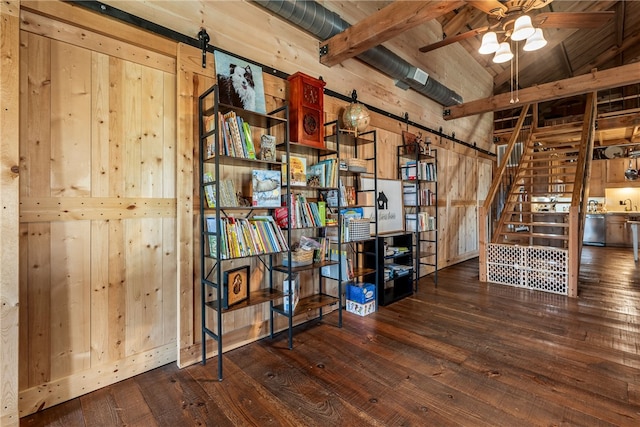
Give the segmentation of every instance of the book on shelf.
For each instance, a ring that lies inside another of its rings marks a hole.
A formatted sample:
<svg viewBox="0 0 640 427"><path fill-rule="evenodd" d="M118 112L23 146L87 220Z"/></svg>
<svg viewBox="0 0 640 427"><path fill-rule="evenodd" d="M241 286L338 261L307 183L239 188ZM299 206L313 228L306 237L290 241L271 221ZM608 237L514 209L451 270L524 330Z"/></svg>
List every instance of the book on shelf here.
<svg viewBox="0 0 640 427"><path fill-rule="evenodd" d="M306 176L307 172L306 162L306 158L298 156L290 155L289 158L289 162L290 174L288 183L292 186L306 186L307 184ZM282 176L287 176L287 158L286 154L282 154Z"/></svg>
<svg viewBox="0 0 640 427"><path fill-rule="evenodd" d="M299 273L293 273L283 281L284 309L285 313L289 313L294 311L299 301L300 286L299 277Z"/></svg>
<svg viewBox="0 0 640 427"><path fill-rule="evenodd" d="M318 213L320 220L320 225L324 227L325 226L326 226L327 209L327 205L325 201L318 201L317 204L318 209Z"/></svg>
<svg viewBox="0 0 640 427"><path fill-rule="evenodd" d="M285 237L271 216L258 216L249 219L245 218L225 217L217 221L212 217L206 218L210 256L216 258L217 238L219 236L220 250L220 259L225 259L265 254L286 251L288 247Z"/></svg>
<svg viewBox="0 0 640 427"><path fill-rule="evenodd" d="M206 217L206 229L208 233L209 255L212 257L216 257L217 245L217 235L216 237L217 229L217 222L215 217Z"/></svg>
<svg viewBox="0 0 640 427"><path fill-rule="evenodd" d="M244 133L244 137L248 156L249 159L256 159L256 153L255 146L253 142L252 134L250 125L245 120L242 124L242 129Z"/></svg>
<svg viewBox="0 0 640 427"><path fill-rule="evenodd" d="M245 157L244 150L243 150L241 137L238 126L236 112L230 111L223 115L229 131L230 141L230 145L232 148L232 152L234 157Z"/></svg>
<svg viewBox="0 0 640 427"><path fill-rule="evenodd" d="M232 180L220 180L220 200L221 206L226 207L238 207L238 203L234 181Z"/></svg>
<svg viewBox="0 0 640 427"><path fill-rule="evenodd" d="M220 154L228 156L232 156L229 144L230 138L227 124L222 113L218 111L218 121L219 127L218 138L218 142L220 146L219 148Z"/></svg>
<svg viewBox="0 0 640 427"><path fill-rule="evenodd" d="M417 213L409 213L405 214L405 227L406 231L412 232L419 231L419 232L435 230L435 217L432 216L425 212L421 212Z"/></svg>
<svg viewBox="0 0 640 427"><path fill-rule="evenodd" d="M326 187L325 174L326 166L326 162L320 162L309 166L307 172L307 185L314 187Z"/></svg>
<svg viewBox="0 0 640 427"><path fill-rule="evenodd" d="M203 177L203 182L205 198L207 203L208 208L216 208L216 189L214 180L212 174L209 172L204 172Z"/></svg>
<svg viewBox="0 0 640 427"><path fill-rule="evenodd" d="M281 171L277 170L268 170L252 170L252 205L256 207L281 207Z"/></svg>

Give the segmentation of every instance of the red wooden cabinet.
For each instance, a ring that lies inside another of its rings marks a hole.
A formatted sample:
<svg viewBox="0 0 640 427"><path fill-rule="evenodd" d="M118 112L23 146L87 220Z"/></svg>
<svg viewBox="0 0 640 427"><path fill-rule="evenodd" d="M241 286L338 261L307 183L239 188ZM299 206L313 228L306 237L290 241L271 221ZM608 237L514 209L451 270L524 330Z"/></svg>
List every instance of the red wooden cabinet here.
<svg viewBox="0 0 640 427"><path fill-rule="evenodd" d="M326 83L322 80L314 78L299 72L288 77L289 85L289 100L290 110L289 114L290 132L290 141L319 148L324 148L324 125L323 102L323 89Z"/></svg>

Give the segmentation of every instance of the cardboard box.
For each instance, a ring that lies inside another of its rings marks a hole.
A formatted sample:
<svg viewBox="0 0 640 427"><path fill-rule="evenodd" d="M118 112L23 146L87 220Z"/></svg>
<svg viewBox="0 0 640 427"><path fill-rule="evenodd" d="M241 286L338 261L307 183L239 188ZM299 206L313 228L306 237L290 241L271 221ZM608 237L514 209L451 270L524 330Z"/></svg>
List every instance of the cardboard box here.
<svg viewBox="0 0 640 427"><path fill-rule="evenodd" d="M357 284L348 284L346 288L346 299L353 301L360 304L364 304L369 302L375 300L375 295L376 289L374 284L366 283L359 283Z"/></svg>
<svg viewBox="0 0 640 427"><path fill-rule="evenodd" d="M355 301L347 300L346 303L346 310L351 313L361 316L367 316L375 311L375 301L371 301L364 304L361 304Z"/></svg>

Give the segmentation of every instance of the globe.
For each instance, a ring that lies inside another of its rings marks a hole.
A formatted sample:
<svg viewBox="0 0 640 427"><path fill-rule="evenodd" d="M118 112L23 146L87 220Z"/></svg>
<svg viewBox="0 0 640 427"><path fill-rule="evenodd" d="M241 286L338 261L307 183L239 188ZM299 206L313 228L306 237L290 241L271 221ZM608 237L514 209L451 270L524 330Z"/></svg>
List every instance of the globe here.
<svg viewBox="0 0 640 427"><path fill-rule="evenodd" d="M346 107L342 117L344 127L351 131L361 132L365 131L370 122L370 113L365 105L355 102Z"/></svg>

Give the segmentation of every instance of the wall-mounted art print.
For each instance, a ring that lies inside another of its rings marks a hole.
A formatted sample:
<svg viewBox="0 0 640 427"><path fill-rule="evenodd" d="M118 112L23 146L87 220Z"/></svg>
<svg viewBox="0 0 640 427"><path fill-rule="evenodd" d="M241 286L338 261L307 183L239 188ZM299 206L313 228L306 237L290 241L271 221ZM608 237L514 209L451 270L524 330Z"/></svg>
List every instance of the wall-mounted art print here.
<svg viewBox="0 0 640 427"><path fill-rule="evenodd" d="M224 271L224 283L222 295L223 298L222 303L223 308L227 309L236 304L243 302L249 298L249 284L250 286L249 266L247 265L230 270Z"/></svg>
<svg viewBox="0 0 640 427"><path fill-rule="evenodd" d="M215 65L216 72L219 89L219 100L221 104L225 104L264 114L266 111L263 78L262 77L262 68L241 59L219 51L214 51Z"/></svg>
<svg viewBox="0 0 640 427"><path fill-rule="evenodd" d="M378 221L378 233L382 234L403 231L404 227L403 220L403 196L402 181L390 179L383 179L377 178L377 192L375 198L378 210L377 223ZM360 177L361 191L374 189L374 179L370 178ZM374 219L375 208L371 207L364 207L364 217ZM371 234L375 234L374 223L371 226Z"/></svg>

